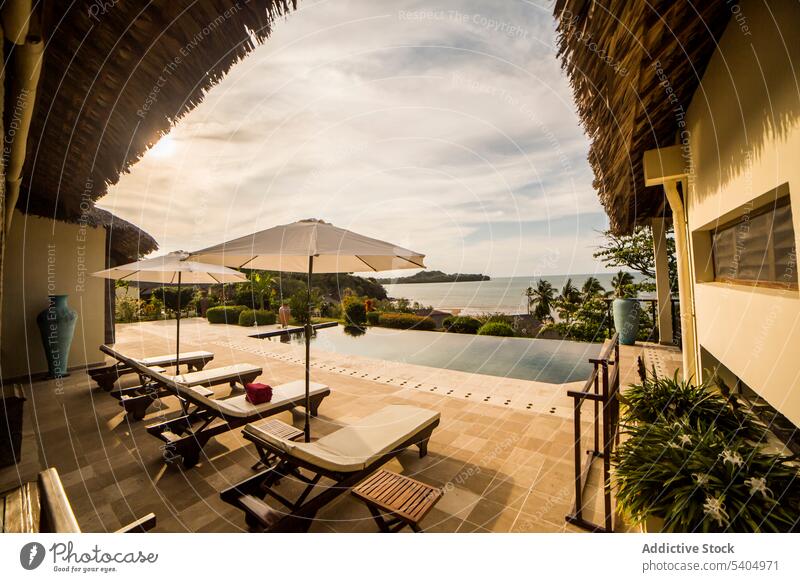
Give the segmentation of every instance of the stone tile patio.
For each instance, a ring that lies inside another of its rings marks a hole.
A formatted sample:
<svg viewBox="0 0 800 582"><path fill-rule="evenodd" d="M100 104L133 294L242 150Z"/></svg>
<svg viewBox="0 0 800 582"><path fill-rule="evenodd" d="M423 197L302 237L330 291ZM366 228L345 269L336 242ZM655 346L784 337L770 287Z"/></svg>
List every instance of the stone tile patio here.
<svg viewBox="0 0 800 582"><path fill-rule="evenodd" d="M445 489L444 497L421 524L427 532L548 532L581 531L563 522L572 502L573 474L573 431L570 400L564 395L567 387L337 355L314 349L313 379L328 384L333 391L312 423L312 434L320 436L389 404L411 404L441 411L441 423L431 439L428 456L420 460L414 450L404 452L386 467ZM115 399L96 387L86 374L78 370L61 381L39 381L24 387L28 396L22 464L0 470L0 490L34 478L41 467L57 466L83 531L111 531L149 511L158 514L157 531L244 531L243 514L219 500L219 491L250 475L256 454L236 429L211 440L199 465L189 470L162 462L160 442L145 432L147 423L178 410L176 398L163 399L164 407L141 422L129 422ZM302 354L298 346L246 337L252 330L194 319L183 322L182 350L210 350L217 354L210 367L243 361L263 366L261 381L275 384L303 377ZM174 321L117 325L117 347L135 357L174 351ZM377 531L367 509L346 494L320 512L311 531ZM622 347L623 383L633 379L642 346ZM302 427L302 417L286 412L276 417ZM226 396L229 387L214 389L218 397ZM646 349L669 352L668 348L650 345ZM124 384L135 384L135 377L127 376Z"/></svg>

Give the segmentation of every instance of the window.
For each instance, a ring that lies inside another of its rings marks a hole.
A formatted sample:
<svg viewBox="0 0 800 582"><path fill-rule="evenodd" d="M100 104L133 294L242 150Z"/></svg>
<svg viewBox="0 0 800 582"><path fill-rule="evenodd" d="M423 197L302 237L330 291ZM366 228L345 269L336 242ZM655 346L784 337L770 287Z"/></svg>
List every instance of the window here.
<svg viewBox="0 0 800 582"><path fill-rule="evenodd" d="M714 280L745 284L798 289L795 240L789 196L783 196L772 203L747 212L735 220L712 231Z"/></svg>

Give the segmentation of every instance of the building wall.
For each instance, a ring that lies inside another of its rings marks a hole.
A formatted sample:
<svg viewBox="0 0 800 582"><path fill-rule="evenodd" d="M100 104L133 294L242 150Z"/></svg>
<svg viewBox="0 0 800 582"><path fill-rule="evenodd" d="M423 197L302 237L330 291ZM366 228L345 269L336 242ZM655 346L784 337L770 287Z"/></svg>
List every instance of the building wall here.
<svg viewBox="0 0 800 582"><path fill-rule="evenodd" d="M72 368L102 362L104 358L98 348L104 340L104 283L102 279L91 277L90 273L104 268L106 230L102 228L83 228L77 225L24 215L16 210L6 250L3 288L2 341L0 348L0 363L4 379L47 371L47 364L36 321L37 314L48 307L48 294L69 294L69 305L79 313L73 342L70 349L68 365Z"/></svg>
<svg viewBox="0 0 800 582"><path fill-rule="evenodd" d="M686 203L690 234L693 242L696 315L698 342L704 348L795 424L800 426L800 293L795 289L773 289L714 282L709 270L709 228L747 212L747 204L788 183L796 242L800 231L800 97L795 67L800 63L800 45L795 34L800 21L800 5L790 0L770 2L771 15L760 2L745 0L740 5L745 24L732 18L686 114L692 162Z"/></svg>

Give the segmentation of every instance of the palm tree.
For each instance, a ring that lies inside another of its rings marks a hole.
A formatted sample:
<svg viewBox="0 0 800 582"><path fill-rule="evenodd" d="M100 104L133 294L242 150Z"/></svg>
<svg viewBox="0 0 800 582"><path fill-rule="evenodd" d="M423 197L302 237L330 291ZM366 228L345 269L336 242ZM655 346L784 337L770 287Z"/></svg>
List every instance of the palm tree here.
<svg viewBox="0 0 800 582"><path fill-rule="evenodd" d="M559 300L565 303L578 303L581 298L581 294L579 290L573 285L571 278L568 278L564 284L562 288Z"/></svg>
<svg viewBox="0 0 800 582"><path fill-rule="evenodd" d="M250 277L251 288L254 298L258 300L260 310L265 310L265 296L270 294L275 279L269 273L261 271L254 271L250 273Z"/></svg>
<svg viewBox="0 0 800 582"><path fill-rule="evenodd" d="M584 300L592 298L596 296L601 295L605 293L605 289L596 277L590 276L585 281L582 287L581 293L582 293Z"/></svg>
<svg viewBox="0 0 800 582"><path fill-rule="evenodd" d="M549 281L545 280L539 280L535 289L530 287L525 291L528 298L528 310L538 321L543 321L552 319L551 312L552 306L555 296L555 290Z"/></svg>
<svg viewBox="0 0 800 582"><path fill-rule="evenodd" d="M622 297L626 295L627 288L634 284L634 278L632 274L624 271L619 271L618 274L613 277L611 283L612 288L617 296Z"/></svg>

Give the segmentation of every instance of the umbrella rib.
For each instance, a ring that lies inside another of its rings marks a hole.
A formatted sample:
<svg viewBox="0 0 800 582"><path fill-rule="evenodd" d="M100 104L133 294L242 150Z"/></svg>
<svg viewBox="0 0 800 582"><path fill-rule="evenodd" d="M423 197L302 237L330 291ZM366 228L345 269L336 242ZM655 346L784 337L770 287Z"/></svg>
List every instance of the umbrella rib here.
<svg viewBox="0 0 800 582"><path fill-rule="evenodd" d="M119 278L118 280L123 280L136 274L140 272L140 269L129 274Z"/></svg>
<svg viewBox="0 0 800 582"><path fill-rule="evenodd" d="M363 259L358 255L354 255L354 256L370 268L372 271L376 272L379 270L375 268Z"/></svg>
<svg viewBox="0 0 800 582"><path fill-rule="evenodd" d="M222 282L217 279L212 273L208 272L206 273L215 281L220 284L222 284Z"/></svg>
<svg viewBox="0 0 800 582"><path fill-rule="evenodd" d="M247 264L251 262L256 258L257 258L257 255L255 255L240 265L239 266L238 268L240 269L244 267Z"/></svg>
<svg viewBox="0 0 800 582"><path fill-rule="evenodd" d="M395 255L395 257L406 261L416 266L421 268L425 268L424 265L418 263L407 258Z"/></svg>

